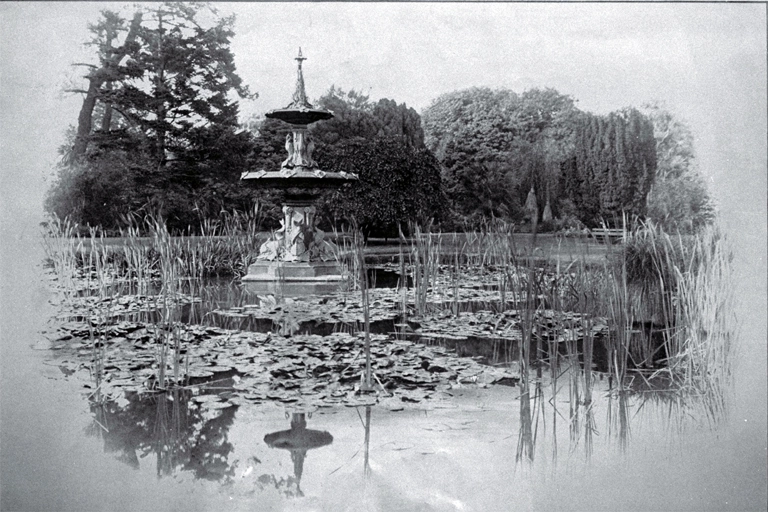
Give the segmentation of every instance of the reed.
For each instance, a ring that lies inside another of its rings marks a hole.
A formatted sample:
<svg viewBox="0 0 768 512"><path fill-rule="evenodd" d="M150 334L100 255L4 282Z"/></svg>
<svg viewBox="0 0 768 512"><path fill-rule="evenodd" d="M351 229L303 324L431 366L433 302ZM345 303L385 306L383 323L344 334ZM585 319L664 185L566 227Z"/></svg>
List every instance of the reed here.
<svg viewBox="0 0 768 512"><path fill-rule="evenodd" d="M352 235L346 232L338 232L334 226L334 237L336 242L331 246L334 259L341 273L345 278L341 287L347 291L357 290L361 288L360 275L360 258L358 257L357 248L363 244L364 240L359 230L354 229Z"/></svg>
<svg viewBox="0 0 768 512"><path fill-rule="evenodd" d="M109 260L115 263L125 276L141 283L158 277L161 251L173 251L180 261L179 270L183 276L194 279L211 276L240 276L246 273L248 267L256 257L264 236L260 231L261 221L257 207L250 214L222 212L219 219L203 219L197 231L201 234L192 234L192 229L179 235L158 238L155 234L160 224L165 225L160 216L150 215L140 218L135 215L124 215L123 220L125 227L120 231L121 237L99 246L109 251ZM84 267L88 261L88 253L92 250L100 250L87 243L72 247L82 241L77 234L76 226L53 217L48 223L48 232L44 238L49 261L55 268L57 274L66 275L59 266L68 264L75 267ZM158 243L168 244L161 248Z"/></svg>
<svg viewBox="0 0 768 512"><path fill-rule="evenodd" d="M439 234L432 234L432 224L431 222L423 228L417 224L412 224L410 228L413 235L410 256L410 262L413 274L414 294L414 307L417 315L425 315L428 311L428 296L430 289L436 285L440 262L441 244Z"/></svg>
<svg viewBox="0 0 768 512"><path fill-rule="evenodd" d="M724 416L727 403L723 392L731 382L731 356L737 323L733 313L733 287L732 254L728 242L716 226L693 236L670 235L649 222L625 221L624 233L620 244L607 246L608 255L601 264L590 263L593 258L582 257L565 267L554 257L554 273L534 266L534 248L515 248L513 234L507 225L489 223L478 230L463 233L464 246L452 238L452 244L457 250L452 254L451 285L457 297L458 257L467 264L502 269L498 284L501 297L499 308L504 310L511 295L520 306L520 328L523 339L517 355L521 370L521 434L518 457L526 458L533 453L531 444L532 393L540 375L533 377L531 370L546 359L548 363L553 396L560 390L561 376L566 375L572 442L583 440L588 457L591 452L595 427L593 403L596 377L594 362L596 347L603 343L608 355L609 386L612 390L608 412L611 427L625 448L629 432L629 397L637 392L637 382L665 381L688 411L692 407L703 408L712 422ZM543 348L536 333L543 303L555 328ZM597 337L597 326L606 322L609 335ZM658 345L659 334L663 336L663 346Z"/></svg>
<svg viewBox="0 0 768 512"><path fill-rule="evenodd" d="M398 304L400 316L400 321L403 325L407 322L408 312L408 275L406 271L406 266L404 254L404 247L407 242L400 225L398 225L398 258L399 268L398 291L399 299Z"/></svg>
<svg viewBox="0 0 768 512"><path fill-rule="evenodd" d="M119 279L119 272L115 265L111 252L107 249L104 239L103 233L91 227L89 241L92 249L87 255L87 265L83 265L87 292L97 299L90 314L87 318L87 323L91 348L91 363L90 372L95 384L94 391L91 396L96 403L103 403L108 397L102 393L102 383L105 377L105 370L109 340L108 332L117 317L118 296L124 292L123 286L124 282Z"/></svg>
<svg viewBox="0 0 768 512"><path fill-rule="evenodd" d="M371 365L370 326L369 283L365 258L364 243L362 235L355 225L355 246L359 269L361 298L364 318L364 344L365 368L360 389L364 392L368 392L373 390Z"/></svg>
<svg viewBox="0 0 768 512"><path fill-rule="evenodd" d="M469 229L466 225L462 234L463 242L459 251L461 262L468 265L477 267L504 266L510 262L510 255L517 254L513 236L514 230L514 225L499 219L491 219L481 223L477 229Z"/></svg>
<svg viewBox="0 0 768 512"><path fill-rule="evenodd" d="M643 223L628 236L623 252L623 263L615 277L616 318L624 314L626 332L631 332L633 320L639 318L646 324L656 326L663 336L663 344L659 347L654 346L650 335L635 336L632 340L623 340L628 356L636 363L655 358L665 364L654 375L664 374L682 387L703 391L718 380L720 385L730 380L732 343L738 327L734 314L733 255L730 243L718 226L714 225L693 236L669 235L653 223ZM666 357L658 357L661 350Z"/></svg>
<svg viewBox="0 0 768 512"><path fill-rule="evenodd" d="M181 256L184 246L184 240L176 240L170 235L164 222L159 218L154 218L150 227L153 243L158 253L158 261L162 287L159 295L161 316L160 324L155 326L156 337L159 337L158 368L156 383L159 390L165 390L181 383L180 369L181 363L181 349L179 317L180 305L179 300L183 278L182 269L186 264ZM170 380L166 373L170 358L173 376ZM189 272L189 264L185 268Z"/></svg>
<svg viewBox="0 0 768 512"><path fill-rule="evenodd" d="M701 393L711 394L711 390L729 384L732 370L731 361L734 339L738 326L734 311L734 271L732 266L733 254L728 241L716 226L696 237L689 247L683 265L674 267L675 291L671 301L675 313L674 330L669 338L667 369L684 387L696 390ZM717 407L722 408L725 404L719 403Z"/></svg>
<svg viewBox="0 0 768 512"><path fill-rule="evenodd" d="M78 256L82 252L83 242L77 224L72 222L69 218L61 219L55 216L50 216L45 223L46 228L43 233L42 242L47 265L51 267L53 273L59 284L59 289L65 300L70 299L77 291L75 280L82 265Z"/></svg>

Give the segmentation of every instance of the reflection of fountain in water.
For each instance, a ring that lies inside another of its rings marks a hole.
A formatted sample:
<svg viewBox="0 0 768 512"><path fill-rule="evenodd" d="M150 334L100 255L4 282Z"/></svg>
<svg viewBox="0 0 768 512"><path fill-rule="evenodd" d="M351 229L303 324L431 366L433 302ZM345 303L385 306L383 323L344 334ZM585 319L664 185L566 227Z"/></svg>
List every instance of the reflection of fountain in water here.
<svg viewBox="0 0 768 512"><path fill-rule="evenodd" d="M286 449L290 451L294 474L287 481L287 488L284 492L289 496L304 496L300 486L304 467L304 462L308 451L317 448L331 444L333 440L331 434L326 431L311 430L306 428L307 414L311 419L311 413L296 412L291 414L290 429L267 434L264 438L264 442L271 448ZM290 489L290 485L295 482L295 493ZM275 485L279 487L279 483L275 480Z"/></svg>

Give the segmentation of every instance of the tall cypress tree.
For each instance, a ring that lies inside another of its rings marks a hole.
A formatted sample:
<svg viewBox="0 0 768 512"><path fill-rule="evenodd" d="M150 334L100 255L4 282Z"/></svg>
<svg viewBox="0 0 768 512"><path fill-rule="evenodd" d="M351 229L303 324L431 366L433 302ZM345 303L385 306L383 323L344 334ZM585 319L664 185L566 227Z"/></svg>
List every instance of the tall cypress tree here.
<svg viewBox="0 0 768 512"><path fill-rule="evenodd" d="M646 199L654 178L656 163L652 123L635 109L627 110L605 116L591 116L579 124L572 174L568 181L570 187L578 187L578 192L571 190L569 195L581 220L591 226L599 225L602 220L610 224L621 219L623 213L631 215L644 215Z"/></svg>

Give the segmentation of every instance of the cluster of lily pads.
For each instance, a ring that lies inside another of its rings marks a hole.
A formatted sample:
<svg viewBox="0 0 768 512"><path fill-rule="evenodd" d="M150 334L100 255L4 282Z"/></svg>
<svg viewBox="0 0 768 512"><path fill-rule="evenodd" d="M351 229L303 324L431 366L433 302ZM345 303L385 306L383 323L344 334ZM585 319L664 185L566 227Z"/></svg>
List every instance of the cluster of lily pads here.
<svg viewBox="0 0 768 512"><path fill-rule="evenodd" d="M279 336L274 334L230 330L196 325L180 327L179 335L185 349L181 352L183 381L176 385L194 388L216 386L218 376L234 383L215 395L205 394L205 407L220 407L274 401L303 406L364 405L380 402L394 409L432 398L449 397L452 389L464 386L485 386L499 382L514 383L519 377L514 368L499 368L483 365L470 358L460 358L440 347L423 345L412 341L392 339L385 335L370 335L372 367L377 385L376 393L361 393L361 381L364 365L363 334L336 333L328 336L310 335ZM103 360L98 362L103 369L98 391L105 398L116 400L131 392L154 392L158 390L158 351L167 330L155 325L136 322L121 321L94 335L94 328L83 323L68 323L61 326L58 337L49 347L59 353L55 363L64 373L81 379L86 390L93 394L95 385L91 377L95 368L94 349L105 343ZM174 370L168 361L168 375Z"/></svg>
<svg viewBox="0 0 768 512"><path fill-rule="evenodd" d="M511 308L520 303L520 296L498 290L499 273L482 269L455 275L450 267L441 268L434 286L430 290L428 311L416 317L412 308L414 290L405 288L374 288L369 290L369 322L383 322L393 331L369 335L375 393L364 392L361 386L364 366L363 306L359 292L341 292L328 296L310 296L293 299L270 295L254 297L241 306L219 307L210 304L198 323L183 323L177 313L183 306L200 305L201 297L178 292L134 295L83 293L70 297L63 305L62 318L50 347L56 351L55 363L64 373L81 379L87 392L111 399L122 399L125 393L159 392L171 386L220 388L216 394L205 393L202 403L211 408L272 401L309 406L354 405L381 403L396 409L406 404L449 397L452 389L463 386L485 386L497 383L514 384L520 377L515 363L497 367L481 363L482 357L462 357L429 341L475 339L521 343L520 312ZM557 342L584 336L584 322L579 314L536 310L534 337ZM254 319L241 325L264 332L226 328L232 319ZM608 330L604 321L593 319L590 329L599 334Z"/></svg>

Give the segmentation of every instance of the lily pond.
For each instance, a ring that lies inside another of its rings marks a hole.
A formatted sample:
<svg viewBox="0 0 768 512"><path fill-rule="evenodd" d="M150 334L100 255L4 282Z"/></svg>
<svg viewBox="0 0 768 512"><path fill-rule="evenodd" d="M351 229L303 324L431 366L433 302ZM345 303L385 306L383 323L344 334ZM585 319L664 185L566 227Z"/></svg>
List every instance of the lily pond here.
<svg viewBox="0 0 768 512"><path fill-rule="evenodd" d="M611 248L580 240L598 255L590 265L550 258L495 262L425 247L405 248L410 257L368 258L368 288L356 281L324 295L265 292L233 278L179 278L173 262L142 278L103 259L50 261L35 233L25 232L7 253L11 270L3 273L2 427L2 510L684 510L760 510L766 502L765 433L765 320L739 322L750 310L765 317L764 284L738 266L730 276L737 284L726 323L684 318L686 300L693 300L703 315L710 303L679 293L660 313L631 303L632 285L625 279L611 300L602 300ZM371 386L366 383L366 345L370 354ZM683 330L706 331L700 338L678 335Z"/></svg>

